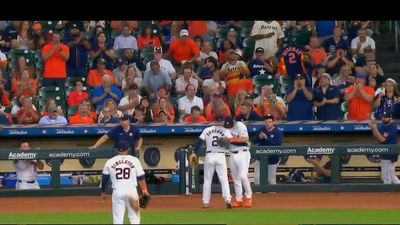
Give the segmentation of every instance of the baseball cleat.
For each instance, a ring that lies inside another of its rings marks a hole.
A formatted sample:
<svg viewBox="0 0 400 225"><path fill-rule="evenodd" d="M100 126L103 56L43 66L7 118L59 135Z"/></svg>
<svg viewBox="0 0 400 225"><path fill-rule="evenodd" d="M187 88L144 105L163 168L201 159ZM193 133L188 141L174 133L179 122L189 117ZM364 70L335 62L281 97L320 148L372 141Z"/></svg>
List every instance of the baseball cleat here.
<svg viewBox="0 0 400 225"><path fill-rule="evenodd" d="M252 207L253 203L252 198L246 198L243 205L245 206L243 207L248 207L248 208Z"/></svg>
<svg viewBox="0 0 400 225"><path fill-rule="evenodd" d="M231 202L230 201L228 202L229 201L225 202L225 205L227 209L232 209L233 207Z"/></svg>
<svg viewBox="0 0 400 225"><path fill-rule="evenodd" d="M233 203L233 207L236 208L243 207L243 201L236 201Z"/></svg>
<svg viewBox="0 0 400 225"><path fill-rule="evenodd" d="M202 203L201 208L210 208L209 203Z"/></svg>

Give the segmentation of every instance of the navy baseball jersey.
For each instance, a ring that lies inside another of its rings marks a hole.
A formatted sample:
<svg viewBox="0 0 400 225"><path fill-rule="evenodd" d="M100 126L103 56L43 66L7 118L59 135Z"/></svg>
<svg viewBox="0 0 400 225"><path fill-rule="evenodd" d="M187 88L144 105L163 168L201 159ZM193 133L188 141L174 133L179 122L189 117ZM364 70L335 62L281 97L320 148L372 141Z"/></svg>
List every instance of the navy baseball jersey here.
<svg viewBox="0 0 400 225"><path fill-rule="evenodd" d="M385 137L385 141L380 144L382 144L386 145L391 144L397 144L397 127L394 121L393 121L389 124L382 124L379 128L379 132ZM395 163L398 159L398 155L394 154L383 154L379 157L381 157L381 159L390 160Z"/></svg>
<svg viewBox="0 0 400 225"><path fill-rule="evenodd" d="M283 132L276 127L274 127L274 129L270 131L267 131L265 127L260 131L266 134L267 138L265 139L260 139L259 136L260 133L259 132L254 141L254 143L258 143L260 147L261 146L277 146L282 145L283 136ZM279 162L279 156L277 156L273 155L275 156L270 156L268 157L269 161L268 163L271 164L275 164Z"/></svg>
<svg viewBox="0 0 400 225"><path fill-rule="evenodd" d="M302 61L303 61L303 51L295 47L286 47L283 51L279 66L278 67L278 72L283 75L287 75L289 76L294 80L296 75L298 74L302 74L306 73L306 70Z"/></svg>

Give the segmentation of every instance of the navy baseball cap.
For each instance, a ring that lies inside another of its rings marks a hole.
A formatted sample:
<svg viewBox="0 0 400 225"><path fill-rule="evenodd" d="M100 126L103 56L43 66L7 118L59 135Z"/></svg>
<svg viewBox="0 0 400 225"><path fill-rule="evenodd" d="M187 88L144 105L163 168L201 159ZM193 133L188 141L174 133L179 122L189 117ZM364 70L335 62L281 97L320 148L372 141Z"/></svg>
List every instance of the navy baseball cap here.
<svg viewBox="0 0 400 225"><path fill-rule="evenodd" d="M274 120L274 116L273 115L269 113L270 114L267 114L264 118L265 120L270 119Z"/></svg>
<svg viewBox="0 0 400 225"><path fill-rule="evenodd" d="M234 125L234 121L233 117L229 116L225 118L224 127L227 128L232 128Z"/></svg>
<svg viewBox="0 0 400 225"><path fill-rule="evenodd" d="M124 140L120 141L117 143L117 150L120 151L127 151L130 147L128 142L126 141L122 141Z"/></svg>
<svg viewBox="0 0 400 225"><path fill-rule="evenodd" d="M259 47L257 48L256 48L255 52L265 53L264 52L264 48L260 47Z"/></svg>
<svg viewBox="0 0 400 225"><path fill-rule="evenodd" d="M295 78L296 79L303 78L301 79L306 79L306 75L301 73L302 74L297 74Z"/></svg>
<svg viewBox="0 0 400 225"><path fill-rule="evenodd" d="M224 121L224 116L222 115L218 115L215 117L215 121L219 122Z"/></svg>
<svg viewBox="0 0 400 225"><path fill-rule="evenodd" d="M388 117L386 118L391 117L392 117L392 111L388 110L389 111L385 111L382 116L383 117Z"/></svg>

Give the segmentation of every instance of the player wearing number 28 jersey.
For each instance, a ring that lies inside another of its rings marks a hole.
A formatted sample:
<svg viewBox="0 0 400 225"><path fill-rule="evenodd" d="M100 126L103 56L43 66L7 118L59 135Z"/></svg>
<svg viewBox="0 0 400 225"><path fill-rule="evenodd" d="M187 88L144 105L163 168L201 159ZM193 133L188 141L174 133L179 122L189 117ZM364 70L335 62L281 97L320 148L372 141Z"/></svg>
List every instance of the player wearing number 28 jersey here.
<svg viewBox="0 0 400 225"><path fill-rule="evenodd" d="M145 174L139 159L128 154L129 148L129 143L124 141L120 141L117 146L118 154L106 162L103 172L102 188L102 192L105 193L105 187L109 179L111 179L113 191L112 196L113 222L115 224L123 224L124 220L125 209L128 208L128 214L131 224L140 224L140 216L137 187L137 180L139 181L142 191L147 193L147 186L145 182Z"/></svg>

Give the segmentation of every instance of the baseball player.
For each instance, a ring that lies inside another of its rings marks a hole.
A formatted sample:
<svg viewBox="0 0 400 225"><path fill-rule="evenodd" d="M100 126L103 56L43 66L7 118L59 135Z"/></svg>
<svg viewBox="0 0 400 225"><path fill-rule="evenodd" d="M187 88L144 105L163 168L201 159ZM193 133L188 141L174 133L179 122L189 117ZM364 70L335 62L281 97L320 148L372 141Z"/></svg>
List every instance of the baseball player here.
<svg viewBox="0 0 400 225"><path fill-rule="evenodd" d="M37 169L43 170L42 169L44 168L44 164L42 161L38 160L14 160L14 165L16 169L17 180L16 187L17 190L30 189L40 189L39 183L37 181ZM24 142L20 144L20 150L25 151L29 151L31 148L29 144L30 143Z"/></svg>
<svg viewBox="0 0 400 225"><path fill-rule="evenodd" d="M370 125L372 132L374 136L380 143L385 145L390 144L397 145L397 127L395 123L392 119L392 111L387 111L383 113L381 120L382 120L382 125L378 128L375 121L371 121L369 125ZM400 184L400 180L398 178L395 173L395 163L398 159L398 154L380 154L381 160L381 178L384 184Z"/></svg>
<svg viewBox="0 0 400 225"><path fill-rule="evenodd" d="M117 143L117 155L107 161L103 170L103 175L101 189L102 187L102 197L104 202L106 199L106 186L110 178L111 179L113 191L112 196L113 224L123 224L124 222L125 209L128 208L128 214L131 224L140 224L140 213L139 198L137 190L137 182L138 180L142 191L142 195L149 196L145 179L145 174L139 159L133 156L129 155L129 143L125 141L121 141Z"/></svg>
<svg viewBox="0 0 400 225"><path fill-rule="evenodd" d="M265 146L282 145L283 132L277 128L274 124L274 116L271 114L267 114L265 117L265 128L260 131L254 142L259 144L259 146ZM276 184L276 173L280 160L280 156L268 156L268 180L269 184ZM259 184L260 176L260 165L258 162L255 166L255 170L256 182L254 182Z"/></svg>
<svg viewBox="0 0 400 225"><path fill-rule="evenodd" d="M216 124L203 130L197 141L195 145L194 153L192 153L191 158L196 156L196 155L205 141L206 147L206 152L204 164L204 173L203 196L203 201L202 208L209 208L210 201L211 195L211 186L214 173L216 171L220 182L222 190L222 195L225 201L225 205L228 209L232 208L230 190L228 181L227 170L226 158L225 156L226 150L217 144L217 140L222 137L231 138L230 132L223 127L224 123L224 116L216 116Z"/></svg>
<svg viewBox="0 0 400 225"><path fill-rule="evenodd" d="M225 120L224 127L230 130L232 137L229 141L230 141L230 166L232 174L234 180L235 194L236 201L233 203L233 207L252 207L252 191L250 183L248 176L248 171L251 157L249 147L248 145L249 137L246 125L241 122L235 120L231 117L227 117ZM245 190L245 200L243 201L243 193L242 184Z"/></svg>

